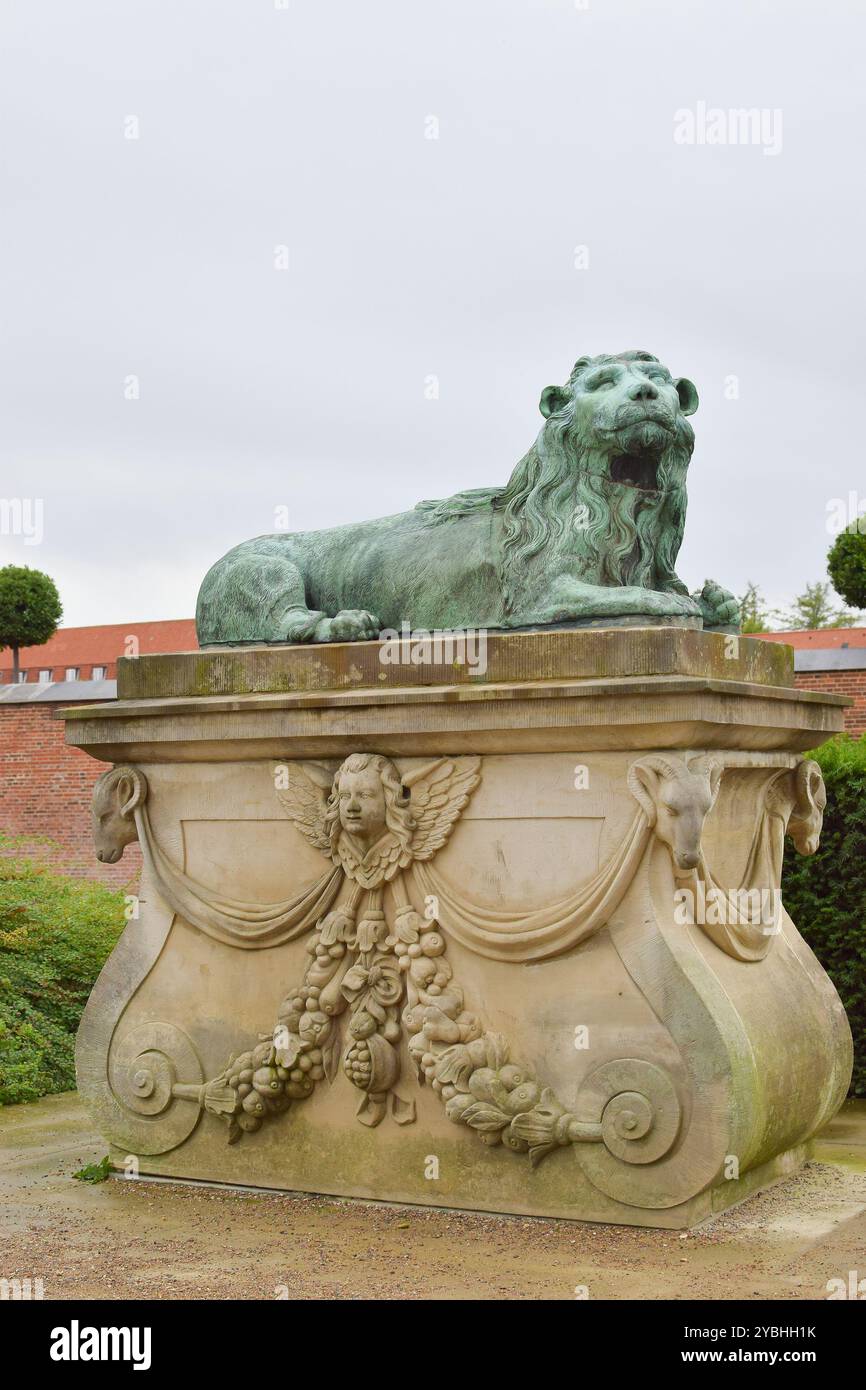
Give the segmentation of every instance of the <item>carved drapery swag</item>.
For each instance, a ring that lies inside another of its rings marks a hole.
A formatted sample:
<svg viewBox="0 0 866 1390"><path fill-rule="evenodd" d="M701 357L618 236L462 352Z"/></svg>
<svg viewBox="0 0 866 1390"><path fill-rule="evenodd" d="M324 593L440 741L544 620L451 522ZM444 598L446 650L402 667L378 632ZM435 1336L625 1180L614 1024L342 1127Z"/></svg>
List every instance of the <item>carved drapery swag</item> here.
<svg viewBox="0 0 866 1390"><path fill-rule="evenodd" d="M413 876L422 896L438 899L450 935L478 954L495 960L519 963L549 959L577 946L603 927L616 909L630 884L648 843L651 831L645 815L641 810L635 817L621 844L602 868L574 894L535 911L510 912L499 909L487 909L463 899L429 863L413 864Z"/></svg>
<svg viewBox="0 0 866 1390"><path fill-rule="evenodd" d="M781 907L779 886L781 879L785 835L789 833L799 853L810 854L817 850L826 802L826 792L819 764L806 759L793 769L779 771L767 781L761 790L761 804L744 874L737 889L729 891L717 883L702 851L695 877L699 884L702 909L700 925L707 936L728 955L743 962L757 962L767 955L779 930ZM765 913L765 904L770 901L771 914Z"/></svg>
<svg viewBox="0 0 866 1390"><path fill-rule="evenodd" d="M174 864L162 850L153 833L147 805L148 785L144 774L132 766L117 766L101 776L94 788L92 814L94 838L99 858L111 863L121 856L125 845L138 838L144 862L158 893L176 914L207 935L230 946L245 949L271 948L297 938L309 931L334 902L344 877L338 868L332 868L290 898L273 904L256 904L224 897L197 882Z"/></svg>
<svg viewBox="0 0 866 1390"><path fill-rule="evenodd" d="M506 1038L488 1030L469 1009L446 958L446 932L480 955L514 963L549 959L579 945L606 924L624 896L654 833L670 849L676 876L729 903L732 897L716 886L700 847L704 821L718 794L722 767L717 759L650 755L633 763L627 779L639 807L619 847L588 883L573 894L533 913L509 913L468 903L431 864L480 780L480 757L441 758L403 775L381 755L355 754L333 772L320 764L279 763L274 769L276 791L293 823L333 865L313 884L281 903L260 906L225 898L206 889L174 865L155 842L146 808L146 779L134 768L116 768L98 783L94 804L94 825L133 817L146 863L160 894L183 919L218 940L245 950L274 946L313 931L304 978L284 998L273 1033L230 1063L213 1081L176 1092L228 1120L230 1143L312 1093L316 1083L342 1070L361 1094L356 1116L364 1125L377 1125L388 1113L400 1125L415 1120L414 1102L398 1095L402 1030L420 1083L430 1082L453 1121L473 1128L484 1142L528 1153L533 1165L559 1145L602 1139L601 1127L569 1112L529 1069L511 1061ZM818 765L808 762L768 777L740 891L778 886L784 835L789 828L799 847L810 853L816 845L825 798ZM722 911L722 919L697 922L720 949L742 961L759 961L771 946L774 932ZM338 1020L347 1010L350 1015L341 1059ZM415 909L409 881L427 904L424 916Z"/></svg>
<svg viewBox="0 0 866 1390"><path fill-rule="evenodd" d="M221 897L198 883L176 867L161 850L152 833L146 806L142 804L134 813L144 860L161 896L178 915L206 934L229 945L243 949L259 949L273 947L303 936L332 905L341 886L342 874L338 868L333 868L291 898L274 904L257 905Z"/></svg>

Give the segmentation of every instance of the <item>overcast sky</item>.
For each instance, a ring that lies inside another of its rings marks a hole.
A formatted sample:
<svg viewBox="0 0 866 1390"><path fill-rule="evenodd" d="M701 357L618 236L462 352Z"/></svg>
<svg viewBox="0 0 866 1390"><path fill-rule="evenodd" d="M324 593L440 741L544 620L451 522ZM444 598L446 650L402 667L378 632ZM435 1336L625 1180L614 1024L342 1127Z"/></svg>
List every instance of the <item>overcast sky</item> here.
<svg viewBox="0 0 866 1390"><path fill-rule="evenodd" d="M504 481L539 429L538 395L582 354L645 347L695 382L701 395L680 574L693 588L709 574L738 593L753 578L775 605L825 574L827 502L855 490L866 505L863 423L864 221L863 6L851 0L587 0L61 0L6 0L2 16L2 496L44 499L44 540L0 534L0 560L44 568L59 584L68 625L191 616L203 573L233 543L275 528L275 508L286 508L292 530L400 511L422 498ZM760 108L766 124L756 143L697 144L704 109ZM683 110L695 113L695 144L683 140Z"/></svg>

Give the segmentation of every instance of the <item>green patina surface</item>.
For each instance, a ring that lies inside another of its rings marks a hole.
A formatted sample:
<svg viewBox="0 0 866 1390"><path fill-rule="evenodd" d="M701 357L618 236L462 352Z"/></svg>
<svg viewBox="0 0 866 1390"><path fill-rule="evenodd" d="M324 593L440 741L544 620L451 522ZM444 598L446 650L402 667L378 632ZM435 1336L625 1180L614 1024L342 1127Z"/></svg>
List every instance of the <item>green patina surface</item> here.
<svg viewBox="0 0 866 1390"><path fill-rule="evenodd" d="M686 477L695 438L687 417L697 409L697 393L690 380L676 378L649 352L580 357L564 386L548 386L539 403L545 422L535 442L502 487L475 489L392 516L316 532L261 536L238 546L212 566L200 589L196 619L200 646L228 643L339 642L369 640L383 631L480 628L497 630L563 624L694 620L700 625L731 630L739 621L738 601L711 579L692 596L674 569L686 516Z"/></svg>

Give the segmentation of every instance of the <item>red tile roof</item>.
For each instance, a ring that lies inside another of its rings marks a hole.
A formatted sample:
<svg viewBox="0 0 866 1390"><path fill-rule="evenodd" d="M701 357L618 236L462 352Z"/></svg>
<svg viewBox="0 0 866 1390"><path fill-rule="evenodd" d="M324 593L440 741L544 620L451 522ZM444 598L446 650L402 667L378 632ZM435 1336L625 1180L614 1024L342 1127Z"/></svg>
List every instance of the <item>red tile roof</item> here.
<svg viewBox="0 0 866 1390"><path fill-rule="evenodd" d="M845 648L866 648L866 626L852 628L830 628L811 630L797 630L756 634L765 640L788 643L795 649L808 649L825 650Z"/></svg>
<svg viewBox="0 0 866 1390"><path fill-rule="evenodd" d="M137 654L130 647L130 638L138 639L138 655L194 650L198 648L194 619L173 620L62 628L45 644L21 648L19 659L21 668L65 666L113 665L119 656ZM9 650L0 653L0 665L12 664Z"/></svg>

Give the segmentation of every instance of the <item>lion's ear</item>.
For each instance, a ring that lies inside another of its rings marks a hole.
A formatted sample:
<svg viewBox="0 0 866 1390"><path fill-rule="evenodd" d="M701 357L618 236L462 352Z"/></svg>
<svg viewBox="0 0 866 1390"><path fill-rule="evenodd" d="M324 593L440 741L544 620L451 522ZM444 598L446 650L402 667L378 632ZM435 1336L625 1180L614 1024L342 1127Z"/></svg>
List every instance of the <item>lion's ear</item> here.
<svg viewBox="0 0 866 1390"><path fill-rule="evenodd" d="M676 388L682 412L687 416L696 413L699 401L697 389L691 381L685 378L679 378L674 383Z"/></svg>
<svg viewBox="0 0 866 1390"><path fill-rule="evenodd" d="M545 418L549 418L553 414L562 409L568 403L569 393L566 388L555 385L549 385L542 391L539 404L540 411Z"/></svg>

